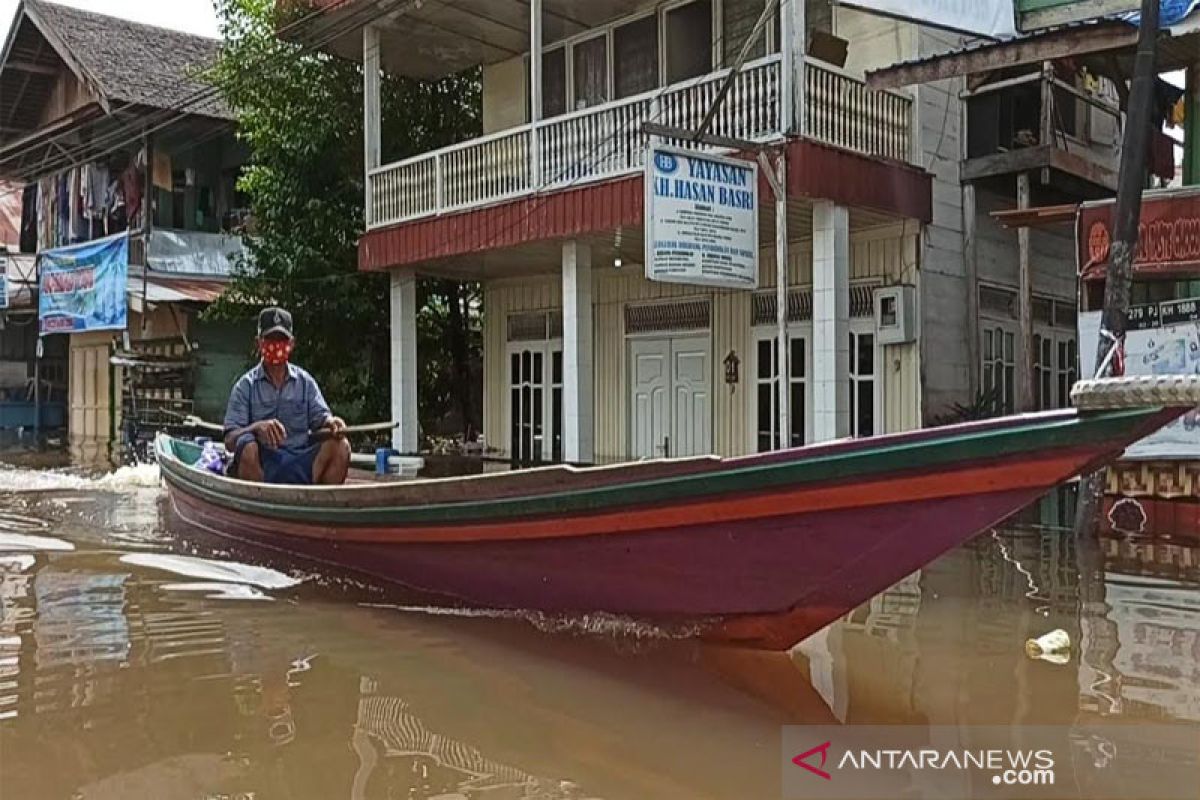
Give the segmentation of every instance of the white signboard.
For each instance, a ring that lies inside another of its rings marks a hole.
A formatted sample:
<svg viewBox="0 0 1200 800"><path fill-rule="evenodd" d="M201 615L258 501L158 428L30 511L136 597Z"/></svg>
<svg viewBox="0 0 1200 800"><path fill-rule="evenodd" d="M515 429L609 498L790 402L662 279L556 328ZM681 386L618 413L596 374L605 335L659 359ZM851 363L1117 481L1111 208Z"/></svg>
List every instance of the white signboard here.
<svg viewBox="0 0 1200 800"><path fill-rule="evenodd" d="M1164 326L1128 330L1125 342L1125 375L1200 374L1200 321L1189 321ZM1124 454L1127 459L1153 459L1200 458L1200 410L1193 410L1151 435L1130 446ZM1079 334L1081 375L1087 377L1095 375L1095 360L1101 312L1094 311L1079 314Z"/></svg>
<svg viewBox="0 0 1200 800"><path fill-rule="evenodd" d="M841 5L849 6L936 27L993 38L1007 38L1016 36L1014 0L842 0Z"/></svg>
<svg viewBox="0 0 1200 800"><path fill-rule="evenodd" d="M758 168L755 162L720 157L660 146L651 149L646 162L645 267L646 278L654 281L752 289L758 286Z"/></svg>

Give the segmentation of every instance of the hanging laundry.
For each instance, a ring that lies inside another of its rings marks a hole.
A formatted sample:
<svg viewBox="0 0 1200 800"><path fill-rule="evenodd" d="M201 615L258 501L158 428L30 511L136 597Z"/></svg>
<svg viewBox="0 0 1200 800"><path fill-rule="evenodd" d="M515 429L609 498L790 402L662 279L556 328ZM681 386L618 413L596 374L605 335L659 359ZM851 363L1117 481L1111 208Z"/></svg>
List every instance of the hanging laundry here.
<svg viewBox="0 0 1200 800"><path fill-rule="evenodd" d="M109 184L107 167L96 164L88 164L83 169L83 195L85 216L91 219L103 218L106 205L106 194Z"/></svg>
<svg viewBox="0 0 1200 800"><path fill-rule="evenodd" d="M89 229L84 212L83 183L83 167L74 167L69 172L70 195L69 238L71 244L81 243L87 240L89 236Z"/></svg>
<svg viewBox="0 0 1200 800"><path fill-rule="evenodd" d="M143 181L143 175L136 165L131 163L129 167L122 173L121 183L125 204L126 217L129 225L133 227L140 215L142 205Z"/></svg>
<svg viewBox="0 0 1200 800"><path fill-rule="evenodd" d="M152 182L155 187L169 192L174 190L173 184L172 161L169 154L161 151L155 151L153 155L153 165Z"/></svg>
<svg viewBox="0 0 1200 800"><path fill-rule="evenodd" d="M22 253L36 253L39 226L38 221L38 188L36 184L29 184L23 188L21 225L19 233L19 248Z"/></svg>
<svg viewBox="0 0 1200 800"><path fill-rule="evenodd" d="M69 243L70 217L70 201L69 176L64 172L55 178L56 229L54 238L56 246L62 246Z"/></svg>

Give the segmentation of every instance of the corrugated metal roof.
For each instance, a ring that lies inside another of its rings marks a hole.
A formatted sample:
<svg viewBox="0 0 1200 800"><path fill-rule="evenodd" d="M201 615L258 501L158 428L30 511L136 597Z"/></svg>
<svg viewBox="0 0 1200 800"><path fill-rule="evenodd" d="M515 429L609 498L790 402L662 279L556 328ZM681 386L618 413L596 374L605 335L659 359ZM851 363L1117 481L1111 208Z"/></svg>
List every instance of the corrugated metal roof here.
<svg viewBox="0 0 1200 800"><path fill-rule="evenodd" d="M1020 41L1032 41L1066 31L1076 31L1116 25L1132 26L1125 13L1049 27L1030 34L999 40L980 38L970 40L959 47L944 52L896 63L888 67L871 72L882 72L901 67L921 66L935 62L948 56L955 56L1007 45Z"/></svg>
<svg viewBox="0 0 1200 800"><path fill-rule="evenodd" d="M129 279L128 293L136 298L143 298L150 303L172 303L187 302L209 304L215 302L228 285L222 281L180 279L168 278L152 275L143 280L141 275L131 275Z"/></svg>

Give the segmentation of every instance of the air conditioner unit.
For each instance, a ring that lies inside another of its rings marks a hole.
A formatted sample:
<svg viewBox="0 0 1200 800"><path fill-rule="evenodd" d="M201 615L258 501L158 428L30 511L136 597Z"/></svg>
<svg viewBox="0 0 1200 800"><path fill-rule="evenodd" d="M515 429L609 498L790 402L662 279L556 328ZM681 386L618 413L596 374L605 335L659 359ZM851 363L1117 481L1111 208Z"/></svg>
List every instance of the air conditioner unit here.
<svg viewBox="0 0 1200 800"><path fill-rule="evenodd" d="M915 287L906 285L898 285L877 289L874 296L874 307L875 325L878 342L884 345L909 343L916 340L916 314Z"/></svg>

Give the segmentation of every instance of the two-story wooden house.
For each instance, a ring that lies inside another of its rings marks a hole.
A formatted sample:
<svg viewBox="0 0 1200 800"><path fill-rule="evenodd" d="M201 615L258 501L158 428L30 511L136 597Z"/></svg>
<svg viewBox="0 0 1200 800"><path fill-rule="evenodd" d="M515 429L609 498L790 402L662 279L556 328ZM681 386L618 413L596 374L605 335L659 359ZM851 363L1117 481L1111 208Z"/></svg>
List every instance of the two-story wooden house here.
<svg viewBox="0 0 1200 800"><path fill-rule="evenodd" d="M233 228L240 219L236 181L247 154L235 137L232 114L203 75L217 56L219 41L38 0L20 0L0 54L0 177L23 187L21 250L33 256L108 236L129 236L128 330L46 335L39 349L44 355L63 351L69 338L69 367L54 373L51 397L69 402L69 434L76 456L87 461L107 459L121 435L122 422L135 417L155 426L172 420L155 414L162 407L220 417L230 381L247 357L245 340L232 339L226 329L197 317L223 290L242 243ZM37 327L24 317L1 334L8 341L20 334L25 342L20 352L34 372ZM37 302L27 303L20 314L37 316Z"/></svg>
<svg viewBox="0 0 1200 800"><path fill-rule="evenodd" d="M713 452L732 455L850 435L861 436L911 429L968 394L967 287L963 265L957 84L923 86L901 92L868 90L861 77L864 67L942 50L951 37L817 0L781 2L714 115L711 134L779 145L787 154L787 364L780 370L777 351L776 228L770 190L761 181L760 272L756 290L734 290L653 282L644 277L644 165L650 121L691 129L714 104L765 0L469 0L421 3L317 0L322 30L338 32L329 50L365 62L367 230L360 244L360 268L389 272L392 278L393 394L400 450L418 446L415 279L426 276L483 283L486 445L520 461L557 460L588 462ZM430 78L482 66L484 136L397 163L380 163L378 75L382 72ZM911 305L911 337L882 342L876 325L876 295L895 286ZM790 385L789 429L780 437L776 386L781 377Z"/></svg>

